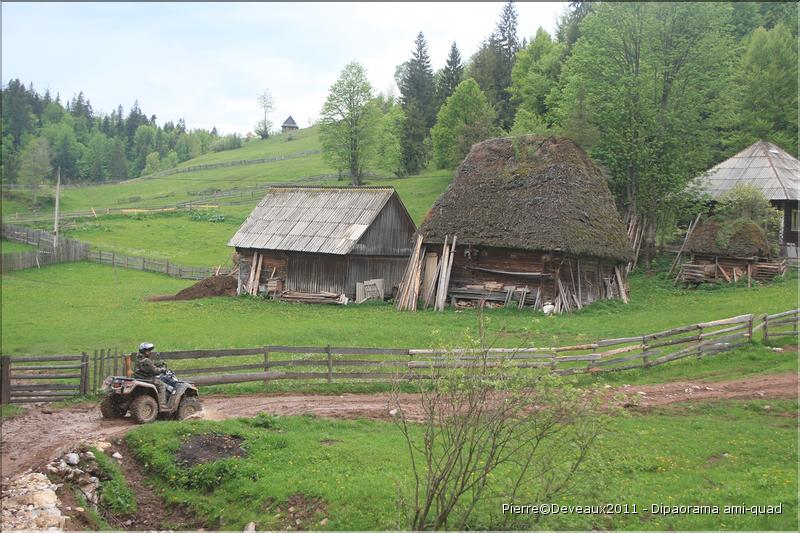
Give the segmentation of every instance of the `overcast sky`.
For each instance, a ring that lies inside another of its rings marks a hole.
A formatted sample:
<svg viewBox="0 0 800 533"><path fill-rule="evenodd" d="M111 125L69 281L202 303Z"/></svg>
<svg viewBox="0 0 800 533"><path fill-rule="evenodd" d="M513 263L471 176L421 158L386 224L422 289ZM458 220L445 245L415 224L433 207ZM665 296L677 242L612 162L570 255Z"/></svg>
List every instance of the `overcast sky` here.
<svg viewBox="0 0 800 533"><path fill-rule="evenodd" d="M60 93L63 102L83 90L96 112L111 112L121 103L127 113L136 99L146 115L156 114L159 124L184 118L189 129L217 127L220 133L251 132L260 115L256 98L267 87L275 99L275 109L270 118L277 127L290 115L303 128L316 119L329 90L346 64L354 60L364 65L375 91L396 91L393 77L396 66L410 57L417 32L425 33L434 70L443 66L451 43L455 40L465 61L494 29L504 3L16 3L2 2L2 84L17 77L41 93L46 89ZM530 38L540 25L552 34L566 3L518 2L518 36Z"/></svg>

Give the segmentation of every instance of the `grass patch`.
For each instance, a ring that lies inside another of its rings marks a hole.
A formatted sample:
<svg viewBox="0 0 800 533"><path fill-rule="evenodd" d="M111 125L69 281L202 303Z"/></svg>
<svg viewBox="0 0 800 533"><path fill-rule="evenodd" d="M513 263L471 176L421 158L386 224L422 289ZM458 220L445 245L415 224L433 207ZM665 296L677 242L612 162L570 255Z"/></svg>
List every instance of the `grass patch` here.
<svg viewBox="0 0 800 533"><path fill-rule="evenodd" d="M230 298L223 297L177 302L147 302L149 296L175 293L193 283L156 274L85 263L70 263L7 273L2 276L2 341L4 354L31 354L75 353L106 347L132 350L144 339L155 343L160 351L212 348L240 348L279 344L299 346L422 347L463 345L465 337L477 337L478 314L475 310L409 313L396 311L390 304L379 303L347 306L300 305L248 297ZM774 313L796 307L796 273L766 286L709 291L679 290L654 278L640 275L631 276L631 305L615 301L600 301L574 314L548 317L530 310L498 309L486 313L487 335L498 347L546 346L655 332L673 327L748 313Z"/></svg>
<svg viewBox="0 0 800 533"><path fill-rule="evenodd" d="M128 486L121 469L118 464L101 451L95 448L90 448L94 455L96 460L100 467L109 479L103 481L100 496L100 504L109 511L115 515L120 516L130 516L136 513L137 509L136 500L134 493Z"/></svg>
<svg viewBox="0 0 800 533"><path fill-rule="evenodd" d="M86 517L93 529L97 531L117 531L118 529L111 526L108 523L93 505L87 501L85 497L78 487L73 487L72 489L76 500L80 507L84 508Z"/></svg>
<svg viewBox="0 0 800 533"><path fill-rule="evenodd" d="M590 462L570 494L557 503L565 505L596 505L610 502L637 504L638 514L596 515L558 514L537 520L535 515L519 515L512 529L763 530L797 530L797 403L771 402L773 409L766 415L761 402L730 402L701 406L688 413L685 409L663 409L654 414L613 418L608 432L596 445ZM188 506L212 528L239 530L253 520L259 529L279 529L282 523L277 509L296 493L325 502L326 527L319 526L320 515L304 527L341 530L369 530L402 529L406 524L397 507L397 493L408 494L412 487L411 471L399 431L393 424L369 421L335 421L304 417L260 418L219 422L161 423L135 428L125 439L171 500ZM196 434L230 435L241 438L247 457L227 459L183 469L174 458L183 443ZM652 504L740 505L744 502L748 505L783 505L782 515L751 516L656 515L649 512ZM497 523L501 502L484 501L469 528L490 529ZM514 503L525 504L541 503L526 500L525 488Z"/></svg>
<svg viewBox="0 0 800 533"><path fill-rule="evenodd" d="M5 418L9 418L26 412L26 409L14 404L5 404L0 406L0 419Z"/></svg>
<svg viewBox="0 0 800 533"><path fill-rule="evenodd" d="M3 254L17 253L20 252L35 251L37 249L36 246L30 245L25 243L21 243L4 239L0 240L0 252Z"/></svg>

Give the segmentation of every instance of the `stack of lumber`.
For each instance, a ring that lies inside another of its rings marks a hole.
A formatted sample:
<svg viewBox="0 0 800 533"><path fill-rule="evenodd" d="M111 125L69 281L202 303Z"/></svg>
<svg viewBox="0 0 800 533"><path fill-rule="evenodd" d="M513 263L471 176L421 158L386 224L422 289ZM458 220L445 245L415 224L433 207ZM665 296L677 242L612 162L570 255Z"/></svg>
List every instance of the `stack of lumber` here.
<svg viewBox="0 0 800 533"><path fill-rule="evenodd" d="M422 235L418 234L414 248L400 283L395 307L399 310L408 310L415 311L417 308L422 270L425 252L422 248Z"/></svg>
<svg viewBox="0 0 800 533"><path fill-rule="evenodd" d="M687 263L682 266L680 276L683 281L689 283L716 282L716 265L712 264L693 264Z"/></svg>
<svg viewBox="0 0 800 533"><path fill-rule="evenodd" d="M520 309L527 305L536 308L541 306L539 289L530 289L526 286L521 287L504 285L496 282L487 282L481 285L475 284L452 288L449 292L450 297L455 301L457 307L462 308L480 305L482 301L486 307L507 307L513 305Z"/></svg>
<svg viewBox="0 0 800 533"><path fill-rule="evenodd" d="M770 281L775 277L784 275L787 270L787 260L784 258L779 261L758 263L754 264L752 270L752 278L757 281L764 282Z"/></svg>
<svg viewBox="0 0 800 533"><path fill-rule="evenodd" d="M281 294L280 299L284 301L300 303L307 303L328 304L347 305L349 299L343 294L338 294L329 292L307 293L292 291L286 291Z"/></svg>

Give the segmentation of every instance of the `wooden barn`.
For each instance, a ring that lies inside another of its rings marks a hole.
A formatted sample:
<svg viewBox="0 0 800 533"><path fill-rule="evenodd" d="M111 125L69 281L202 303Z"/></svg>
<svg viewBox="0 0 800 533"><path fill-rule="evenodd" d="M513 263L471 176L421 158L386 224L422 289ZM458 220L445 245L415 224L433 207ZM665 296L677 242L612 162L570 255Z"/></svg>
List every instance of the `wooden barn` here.
<svg viewBox="0 0 800 533"><path fill-rule="evenodd" d="M476 144L459 167L453 182L432 207L420 229L423 239L421 250L411 252L419 261L420 296L425 304L442 308L445 301L458 306L473 305L482 301L490 305L531 306L541 310L549 302L557 313L580 308L598 299L619 298L627 302L627 281L624 266L634 253L602 172L574 142L564 138L525 136L493 139Z"/></svg>
<svg viewBox="0 0 800 533"><path fill-rule="evenodd" d="M704 189L716 199L739 183L746 183L759 189L770 202L784 212L784 221L781 231L781 255L789 257L798 257L798 237L800 230L798 214L800 195L800 162L776 145L765 141L759 141L715 166L699 179Z"/></svg>
<svg viewBox="0 0 800 533"><path fill-rule="evenodd" d="M752 281L767 282L777 276L785 274L787 266L785 258L771 259L769 245L763 231L753 222L738 223L731 231L724 231L722 223L715 220L708 220L692 231L686 243L686 249L691 255L689 261L682 265L678 278L689 284L728 282L732 283L747 279L749 286Z"/></svg>
<svg viewBox="0 0 800 533"><path fill-rule="evenodd" d="M315 187L274 187L269 190L229 242L239 254L239 293L245 290L254 294L274 293L278 296L294 296L296 300L322 301L331 296L345 295L350 299L355 298L357 282L382 279L387 296L398 282L406 265L416 227L396 192L390 187L330 188Z"/></svg>
<svg viewBox="0 0 800 533"><path fill-rule="evenodd" d="M299 129L299 127L290 115L284 122L281 126L281 133L285 133L289 132L290 133Z"/></svg>

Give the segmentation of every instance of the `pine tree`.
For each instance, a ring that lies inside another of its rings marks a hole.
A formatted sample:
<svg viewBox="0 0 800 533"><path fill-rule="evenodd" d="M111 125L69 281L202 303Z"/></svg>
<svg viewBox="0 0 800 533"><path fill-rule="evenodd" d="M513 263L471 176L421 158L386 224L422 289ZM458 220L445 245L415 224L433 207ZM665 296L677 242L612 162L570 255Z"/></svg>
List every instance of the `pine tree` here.
<svg viewBox="0 0 800 533"><path fill-rule="evenodd" d="M436 116L434 87L433 80L433 73L427 48L427 43L421 31L415 40L415 48L405 70L400 88L402 99L404 106L414 101L425 119L426 127L431 128L435 122Z"/></svg>
<svg viewBox="0 0 800 533"><path fill-rule="evenodd" d="M464 76L464 67L459 50L455 42L453 42L445 65L441 72L437 89L437 108L440 108L447 98L453 94L456 88L461 82Z"/></svg>
<svg viewBox="0 0 800 533"><path fill-rule="evenodd" d="M410 175L417 174L428 165L428 146L427 142L429 130L426 125L425 118L416 101L412 101L404 106L405 119L403 125L403 130L401 140L401 165L405 174Z"/></svg>
<svg viewBox="0 0 800 533"><path fill-rule="evenodd" d="M476 81L497 112L496 124L507 130L511 128L515 113L515 108L509 90L512 83L511 75L519 45L517 34L517 12L513 1L509 1L504 6L495 30L489 38L482 43L478 51L473 57L470 69L470 74Z"/></svg>

